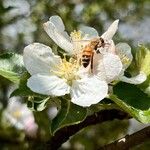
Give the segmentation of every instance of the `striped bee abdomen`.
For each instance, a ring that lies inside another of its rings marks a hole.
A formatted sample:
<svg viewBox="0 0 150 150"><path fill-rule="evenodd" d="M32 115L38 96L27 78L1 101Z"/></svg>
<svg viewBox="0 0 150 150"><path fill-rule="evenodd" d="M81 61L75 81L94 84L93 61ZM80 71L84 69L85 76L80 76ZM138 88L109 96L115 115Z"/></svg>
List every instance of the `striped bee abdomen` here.
<svg viewBox="0 0 150 150"><path fill-rule="evenodd" d="M91 60L91 55L83 55L82 58L82 65L86 68L89 64Z"/></svg>

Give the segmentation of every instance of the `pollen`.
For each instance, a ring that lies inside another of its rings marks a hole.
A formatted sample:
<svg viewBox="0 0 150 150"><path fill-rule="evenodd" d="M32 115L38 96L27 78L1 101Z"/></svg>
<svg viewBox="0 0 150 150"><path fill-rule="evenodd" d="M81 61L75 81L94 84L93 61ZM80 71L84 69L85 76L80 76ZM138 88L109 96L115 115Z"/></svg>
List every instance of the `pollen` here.
<svg viewBox="0 0 150 150"><path fill-rule="evenodd" d="M126 65L130 63L130 59L125 55L120 55L122 56L119 55L121 59L122 63Z"/></svg>
<svg viewBox="0 0 150 150"><path fill-rule="evenodd" d="M71 32L70 36L71 36L72 41L78 41L82 39L81 32L82 31L78 31L74 30L75 31Z"/></svg>
<svg viewBox="0 0 150 150"><path fill-rule="evenodd" d="M56 65L56 70L51 71L52 73L63 79L65 79L68 84L71 84L73 80L77 79L78 77L77 78L77 73L79 68L79 64L78 64L76 59L72 58L69 59L69 61L67 61L65 55L63 60L62 58L62 63L57 66Z"/></svg>
<svg viewBox="0 0 150 150"><path fill-rule="evenodd" d="M73 52L75 56L80 57L80 55L84 46L83 45L84 42L83 41L82 33L79 29L79 31L73 30L75 31L71 32L70 36L73 43L74 48L74 52Z"/></svg>

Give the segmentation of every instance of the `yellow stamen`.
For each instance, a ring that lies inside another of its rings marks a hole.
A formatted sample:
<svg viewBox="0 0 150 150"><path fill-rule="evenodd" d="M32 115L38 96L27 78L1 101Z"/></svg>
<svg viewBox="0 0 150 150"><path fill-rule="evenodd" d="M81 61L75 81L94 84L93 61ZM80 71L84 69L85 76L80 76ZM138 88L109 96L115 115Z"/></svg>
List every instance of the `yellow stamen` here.
<svg viewBox="0 0 150 150"><path fill-rule="evenodd" d="M67 61L65 56L64 55L64 59L63 59L61 64L57 66L56 65L56 70L52 70L51 72L61 78L65 79L68 83L69 84L71 84L73 80L74 80L79 77L77 77L77 72L79 68L79 64L77 62L74 58L70 58L69 61Z"/></svg>
<svg viewBox="0 0 150 150"><path fill-rule="evenodd" d="M71 32L70 36L73 42L74 48L74 55L78 57L79 53L81 53L81 51L83 48L83 43L82 39L83 41L82 32L80 31L73 30L75 31Z"/></svg>
<svg viewBox="0 0 150 150"><path fill-rule="evenodd" d="M119 54L120 60L121 58L122 63L126 65L130 63L130 59L124 54Z"/></svg>
<svg viewBox="0 0 150 150"><path fill-rule="evenodd" d="M78 31L74 30L73 33L72 31L70 35L72 40L75 41L80 41L82 39L81 32L82 31Z"/></svg>

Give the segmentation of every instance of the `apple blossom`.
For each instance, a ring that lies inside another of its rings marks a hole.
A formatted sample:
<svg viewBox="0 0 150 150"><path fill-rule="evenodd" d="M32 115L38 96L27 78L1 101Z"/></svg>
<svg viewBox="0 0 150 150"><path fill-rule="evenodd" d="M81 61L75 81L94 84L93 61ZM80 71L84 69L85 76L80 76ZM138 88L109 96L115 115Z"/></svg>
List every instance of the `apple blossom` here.
<svg viewBox="0 0 150 150"><path fill-rule="evenodd" d="M27 86L33 91L41 94L55 96L60 96L71 93L71 101L77 104L85 107L86 106L90 106L91 104L95 104L97 103L107 95L108 87L106 82L99 79L96 76L92 75L86 76L82 79L80 73L81 68L78 62L72 58L68 61L65 58L63 59L53 53L50 47L44 45L39 43L35 43L28 46L24 49L24 63L26 68L31 75L32 76L28 79Z"/></svg>
<svg viewBox="0 0 150 150"><path fill-rule="evenodd" d="M54 54L51 48L45 45L38 43L34 43L29 45L24 49L24 53L23 57L25 66L27 70L32 76L28 79L27 86L33 91L41 94L53 96L61 96L70 93L71 97L71 102L81 106L86 107L97 103L106 97L108 93L108 83L114 80L118 79L119 75L125 81L131 81L124 79L127 78L123 76L124 65L119 54L116 52L116 48L114 43L112 39L118 27L119 20L114 21L105 33L101 36L107 44L105 47L99 49L100 54L94 54L93 69L92 73L90 70L90 65L85 69L80 62L82 50L83 50L84 46L88 44L91 39L99 37L98 32L94 28L88 27L83 27L78 31L72 32L69 36L65 29L63 22L59 16L51 16L48 22L44 23L44 28L52 40L69 55L70 55L70 59L68 61L64 56L63 60L60 56Z"/></svg>
<svg viewBox="0 0 150 150"><path fill-rule="evenodd" d="M133 57L131 52L131 48L128 44L124 43L118 43L116 46L116 53L120 58L123 65L122 70L119 76L118 75L118 80L132 84L139 84L143 83L146 79L146 74L144 72L140 71L139 74L133 77L127 78L129 77L124 76L124 71L128 68L132 61Z"/></svg>
<svg viewBox="0 0 150 150"><path fill-rule="evenodd" d="M38 126L35 122L34 116L31 110L29 110L25 104L21 104L19 100L15 97L14 97L9 100L7 108L4 110L3 115L3 121L5 121L9 123L11 125L15 127L20 130L24 130L29 136L35 136L38 128Z"/></svg>

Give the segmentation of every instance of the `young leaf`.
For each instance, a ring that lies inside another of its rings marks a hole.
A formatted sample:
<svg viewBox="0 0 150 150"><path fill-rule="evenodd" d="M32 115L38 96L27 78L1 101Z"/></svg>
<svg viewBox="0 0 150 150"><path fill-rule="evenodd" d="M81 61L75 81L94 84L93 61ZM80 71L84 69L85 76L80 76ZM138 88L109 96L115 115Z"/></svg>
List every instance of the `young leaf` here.
<svg viewBox="0 0 150 150"><path fill-rule="evenodd" d="M136 62L138 67L139 65L140 71L143 71L147 76L150 75L150 49L147 48L142 45L140 45L140 49L137 51L136 56Z"/></svg>
<svg viewBox="0 0 150 150"><path fill-rule="evenodd" d="M56 131L65 126L76 124L77 124L84 120L87 114L87 112L86 108L81 107L72 103L68 100L62 98L61 101L61 108L59 112L56 117L52 120L51 127L51 132L53 135Z"/></svg>
<svg viewBox="0 0 150 150"><path fill-rule="evenodd" d="M110 98L111 99L117 104L125 111L129 113L130 115L143 123L150 123L150 97L134 85L133 85L126 83L120 83L116 85L113 90L114 91L114 95L111 95Z"/></svg>
<svg viewBox="0 0 150 150"><path fill-rule="evenodd" d="M31 99L30 97L27 103L28 108L29 108L33 111L42 111L46 108L46 104L49 99L49 97L48 97L44 99L34 98L32 97Z"/></svg>
<svg viewBox="0 0 150 150"><path fill-rule="evenodd" d="M19 83L19 80L21 75L25 70L23 63L23 59L21 55L12 53L4 53L6 54L1 54L0 57L0 75L15 83Z"/></svg>

